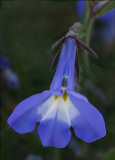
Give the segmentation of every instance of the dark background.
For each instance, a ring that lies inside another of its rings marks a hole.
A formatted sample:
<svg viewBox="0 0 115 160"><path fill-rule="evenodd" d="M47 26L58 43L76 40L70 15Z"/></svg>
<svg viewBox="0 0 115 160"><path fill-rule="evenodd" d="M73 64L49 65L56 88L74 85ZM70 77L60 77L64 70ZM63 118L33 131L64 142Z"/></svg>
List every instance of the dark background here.
<svg viewBox="0 0 115 160"><path fill-rule="evenodd" d="M51 46L54 42L67 33L68 29L74 22L79 21L76 12L76 2L74 1L69 2L65 1L62 2L58 1L40 1L2 1L2 47L1 52L3 56L6 50L11 53L11 59L13 63L11 70L18 74L20 82L20 88L16 90L11 90L6 87L4 81L1 86L2 90L2 94L1 119L1 160L25 160L31 154L37 155L43 158L43 160L102 160L106 152L115 147L115 62L114 45L111 41L105 44L103 42L101 36L97 34L96 28L99 28L102 24L99 22L95 22L95 27L90 45L97 53L100 59L96 60L94 58L90 57L91 66L92 70L95 75L94 82L92 79L92 83L84 78L80 84L79 90L87 96L90 102L96 106L100 111L105 119L107 134L104 138L90 144L84 142L75 137L73 130L72 131L73 134L72 139L67 147L63 149L61 149L50 147L43 147L36 130L33 132L21 135L17 133L8 126L7 121L8 118L17 104L24 99L32 95L49 89L54 73L50 73L49 70L52 61L56 51L51 52ZM82 66L82 58L80 58L81 64ZM84 85L82 85L84 81Z"/></svg>

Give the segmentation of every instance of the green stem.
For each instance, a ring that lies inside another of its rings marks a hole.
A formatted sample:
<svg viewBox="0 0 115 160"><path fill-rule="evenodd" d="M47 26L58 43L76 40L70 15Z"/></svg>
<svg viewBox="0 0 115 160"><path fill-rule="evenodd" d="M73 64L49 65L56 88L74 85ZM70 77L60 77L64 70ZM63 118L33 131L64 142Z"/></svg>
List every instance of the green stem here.
<svg viewBox="0 0 115 160"><path fill-rule="evenodd" d="M83 40L85 44L87 44L89 46L91 35L92 27L94 19L94 18L96 15L97 14L110 3L113 1L111 0L110 0L106 2L103 6L98 9L97 10L97 11L93 13L93 8L91 8L95 6L90 6L89 11L88 18L86 18L86 24L85 23L86 26L85 31L85 35ZM84 51L83 54L83 64L84 70L87 76L91 78L93 74L91 70L89 59L89 54ZM86 15L84 16L86 17Z"/></svg>
<svg viewBox="0 0 115 160"><path fill-rule="evenodd" d="M85 50L83 53L83 62L84 66L83 64L85 72L88 76L90 76L92 75L92 73L89 60L89 55ZM85 31L85 35L83 40L85 44L89 45L90 41L91 29L93 24L93 20L94 19L90 18L87 23L86 30Z"/></svg>
<svg viewBox="0 0 115 160"><path fill-rule="evenodd" d="M90 7L87 1L86 6L86 7L83 14L82 19L82 23L85 27L83 33L84 31L84 36L82 40L83 40L83 42L89 46L91 36L91 32L94 18L93 17L93 8L91 5ZM87 78L92 77L93 74L92 73L89 60L89 54L85 51L83 51L82 56L83 68L84 72L87 77ZM76 32L77 34L77 29Z"/></svg>

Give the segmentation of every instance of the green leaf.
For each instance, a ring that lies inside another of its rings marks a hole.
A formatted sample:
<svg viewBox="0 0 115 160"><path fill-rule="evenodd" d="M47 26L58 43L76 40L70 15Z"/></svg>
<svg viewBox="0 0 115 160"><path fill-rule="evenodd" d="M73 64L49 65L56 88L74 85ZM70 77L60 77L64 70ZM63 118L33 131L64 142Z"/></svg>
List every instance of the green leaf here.
<svg viewBox="0 0 115 160"><path fill-rule="evenodd" d="M98 9L95 11L94 16L96 18L97 18L105 14L110 11L110 10L115 9L115 1L112 1L109 3L109 1L107 2L102 6ZM104 5L107 4L108 2L109 4L106 6ZM104 6L105 6L105 7L104 8Z"/></svg>
<svg viewBox="0 0 115 160"><path fill-rule="evenodd" d="M106 154L106 157L105 155L104 160L115 160L115 148L111 150Z"/></svg>

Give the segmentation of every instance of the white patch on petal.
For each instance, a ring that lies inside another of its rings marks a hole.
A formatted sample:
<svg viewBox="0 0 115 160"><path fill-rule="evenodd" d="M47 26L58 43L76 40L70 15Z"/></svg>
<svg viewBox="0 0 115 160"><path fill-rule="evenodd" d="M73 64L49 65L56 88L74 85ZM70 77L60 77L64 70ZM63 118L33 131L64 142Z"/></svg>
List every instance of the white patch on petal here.
<svg viewBox="0 0 115 160"><path fill-rule="evenodd" d="M56 100L54 95L52 96L40 106L37 113L41 115L42 117L41 121L48 119L54 119L56 116L57 120L60 120L70 125L71 125L71 121L77 116L80 114L78 110L76 108L72 103L69 97L69 95L65 101L63 98L63 96L59 96Z"/></svg>
<svg viewBox="0 0 115 160"><path fill-rule="evenodd" d="M68 110L68 115L70 119L71 122L77 115L78 117L80 113L73 104L70 99L68 95L68 97L66 102L67 112Z"/></svg>
<svg viewBox="0 0 115 160"><path fill-rule="evenodd" d="M52 96L42 104L41 105L38 109L37 113L41 115L42 116L42 120L46 118L45 117L49 118L48 117L50 118L54 118L55 116L55 114L52 114L51 117L48 116L49 113L56 109L56 105L55 96Z"/></svg>

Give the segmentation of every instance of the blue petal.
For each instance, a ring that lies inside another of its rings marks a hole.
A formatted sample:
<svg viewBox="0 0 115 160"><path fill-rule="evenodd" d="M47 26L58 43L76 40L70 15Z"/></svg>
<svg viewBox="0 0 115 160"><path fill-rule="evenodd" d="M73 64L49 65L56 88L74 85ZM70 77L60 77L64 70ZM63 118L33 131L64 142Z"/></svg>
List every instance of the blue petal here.
<svg viewBox="0 0 115 160"><path fill-rule="evenodd" d="M60 57L58 64L58 66L55 74L50 87L50 90L59 94L60 93L62 84L63 76L66 64L66 57L67 55L66 54L67 50L66 45L64 42Z"/></svg>
<svg viewBox="0 0 115 160"><path fill-rule="evenodd" d="M60 148L64 148L68 143L70 139L71 135L71 133L68 125L65 123L61 121L59 121L56 119L52 119L50 120L45 120L41 122L38 128L38 132L42 142L43 146L51 146Z"/></svg>
<svg viewBox="0 0 115 160"><path fill-rule="evenodd" d="M37 121L38 123L41 119L41 115L38 114L37 111L40 105L47 99L51 96L51 92L49 91L45 91L39 94L36 94L24 100L20 103L17 106L14 110L10 117L9 118L7 122L16 132L20 133L24 133L32 131L35 127Z"/></svg>
<svg viewBox="0 0 115 160"><path fill-rule="evenodd" d="M70 40L68 41L69 45L68 43L69 49L68 48L69 52L69 55L70 53L69 60L69 75L67 87L67 90L72 91L76 90L75 89L75 75L74 77L75 69L75 63L76 49L76 40L75 39L71 39L71 42Z"/></svg>
<svg viewBox="0 0 115 160"><path fill-rule="evenodd" d="M104 120L101 114L92 104L87 101L83 99L79 98L79 96L69 93L69 96L72 102L76 108L79 112L80 114L73 119L71 123L74 128L75 133L80 139L84 140L84 141L89 143L101 138L105 136L106 132Z"/></svg>
<svg viewBox="0 0 115 160"><path fill-rule="evenodd" d="M79 98L80 98L80 99L85 101L88 102L87 96L86 98L84 95L83 95L77 92L69 91L67 91L67 93L73 95L71 96L75 96Z"/></svg>
<svg viewBox="0 0 115 160"><path fill-rule="evenodd" d="M64 98L60 97L56 100L52 101L54 97L52 95L51 98L45 103L49 104L50 107L49 107L46 105L48 109L47 112L44 113L45 109L45 106L43 107L44 109L41 108L41 112L45 114L44 115L42 119L38 128L38 132L40 137L43 144L43 146L52 146L60 148L64 148L67 144L69 141L71 136L70 127L70 120L68 116L66 104L63 99Z"/></svg>
<svg viewBox="0 0 115 160"><path fill-rule="evenodd" d="M83 13L85 6L85 0L78 0L76 6L76 11L78 16L81 17Z"/></svg>
<svg viewBox="0 0 115 160"><path fill-rule="evenodd" d="M57 93L55 94L58 95L62 95L60 94L62 86L62 82L63 78L65 75L69 77L68 82L68 89L70 90L74 90L74 68L75 68L74 66L75 62L76 46L76 41L75 39L67 38L64 44L63 43L63 47L62 49L60 58L57 69L51 84L50 88L53 94Z"/></svg>

